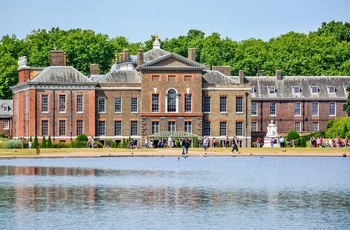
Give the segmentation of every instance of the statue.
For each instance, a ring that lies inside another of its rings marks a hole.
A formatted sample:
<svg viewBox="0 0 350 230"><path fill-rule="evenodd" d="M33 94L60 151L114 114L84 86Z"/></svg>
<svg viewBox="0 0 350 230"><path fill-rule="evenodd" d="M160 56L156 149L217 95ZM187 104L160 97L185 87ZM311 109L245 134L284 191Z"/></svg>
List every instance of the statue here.
<svg viewBox="0 0 350 230"><path fill-rule="evenodd" d="M267 132L266 137L274 137L278 136L277 131L277 127L273 122L273 120L270 120L272 121L268 124L267 128Z"/></svg>

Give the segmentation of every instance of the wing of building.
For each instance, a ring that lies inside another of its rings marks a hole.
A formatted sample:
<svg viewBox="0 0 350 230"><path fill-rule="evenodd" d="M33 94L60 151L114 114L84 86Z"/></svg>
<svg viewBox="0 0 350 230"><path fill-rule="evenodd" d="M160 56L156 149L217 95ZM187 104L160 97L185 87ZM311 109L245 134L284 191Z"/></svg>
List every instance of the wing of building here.
<svg viewBox="0 0 350 230"><path fill-rule="evenodd" d="M206 66L196 62L196 49L189 49L187 58L161 49L157 37L152 49L146 52L140 49L136 55L132 55L126 50L119 56L119 62L114 64L108 74L99 74L98 65L90 65L90 76L85 76L75 69L65 65L65 53L61 51L51 51L51 57L50 66L42 69L26 66L26 58L19 59L19 83L12 87L14 108L13 125L13 137L27 139L31 136L37 135L39 140L44 136L51 136L53 141L72 141L80 134L85 134L103 142L108 138L118 143L124 138L135 138L141 146L146 137L153 134L163 132L185 132L193 134L199 137L206 136L224 141L226 136L240 136L241 146L250 146L251 139L250 126L250 95L251 87L249 82L244 80L244 73L237 77L230 76L231 67L215 67L211 69Z"/></svg>

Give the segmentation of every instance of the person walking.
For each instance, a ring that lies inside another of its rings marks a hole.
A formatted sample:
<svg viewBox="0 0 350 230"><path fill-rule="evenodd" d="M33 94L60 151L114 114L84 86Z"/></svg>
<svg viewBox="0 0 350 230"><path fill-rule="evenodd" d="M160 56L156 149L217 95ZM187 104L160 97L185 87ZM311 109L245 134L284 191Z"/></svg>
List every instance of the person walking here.
<svg viewBox="0 0 350 230"><path fill-rule="evenodd" d="M148 142L148 137L146 137L145 140L145 148L149 148L149 142L148 144L149 140Z"/></svg>
<svg viewBox="0 0 350 230"><path fill-rule="evenodd" d="M186 154L188 154L188 150L190 145L190 143L189 139L185 139L184 142L185 142L184 146L185 148Z"/></svg>
<svg viewBox="0 0 350 230"><path fill-rule="evenodd" d="M226 136L224 149L225 148L229 146L229 137L227 136Z"/></svg>
<svg viewBox="0 0 350 230"><path fill-rule="evenodd" d="M237 153L237 154L241 154L240 153L238 149L238 138L236 135L235 138L233 140L231 153L233 154L234 152L235 149Z"/></svg>
<svg viewBox="0 0 350 230"><path fill-rule="evenodd" d="M284 138L281 136L279 140L280 144L280 148L283 148L284 146Z"/></svg>
<svg viewBox="0 0 350 230"><path fill-rule="evenodd" d="M209 143L209 138L205 136L204 135L203 142L203 146L205 153L206 155L207 153L207 151Z"/></svg>
<svg viewBox="0 0 350 230"><path fill-rule="evenodd" d="M181 141L182 151L182 155L186 154L185 153L185 139L182 139Z"/></svg>

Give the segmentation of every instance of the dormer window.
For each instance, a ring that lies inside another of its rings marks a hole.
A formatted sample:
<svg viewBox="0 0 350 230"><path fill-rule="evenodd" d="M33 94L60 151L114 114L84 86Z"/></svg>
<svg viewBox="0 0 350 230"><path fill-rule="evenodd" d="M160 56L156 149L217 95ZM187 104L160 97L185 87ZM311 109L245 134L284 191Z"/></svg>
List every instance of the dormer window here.
<svg viewBox="0 0 350 230"><path fill-rule="evenodd" d="M301 92L301 90L299 86L292 86L292 90L294 94L297 94Z"/></svg>
<svg viewBox="0 0 350 230"><path fill-rule="evenodd" d="M333 86L327 86L328 90L328 93L335 93L335 87Z"/></svg>
<svg viewBox="0 0 350 230"><path fill-rule="evenodd" d="M347 89L347 86L343 86L344 88L345 95L346 94L350 93L349 92Z"/></svg>
<svg viewBox="0 0 350 230"><path fill-rule="evenodd" d="M3 112L8 112L8 105L3 105Z"/></svg>
<svg viewBox="0 0 350 230"><path fill-rule="evenodd" d="M312 94L318 93L318 87L316 86L311 86L310 89Z"/></svg>
<svg viewBox="0 0 350 230"><path fill-rule="evenodd" d="M253 94L257 93L256 92L255 86L252 86L251 89L251 93Z"/></svg>
<svg viewBox="0 0 350 230"><path fill-rule="evenodd" d="M276 92L276 88L273 86L268 86L268 93L271 94L275 94Z"/></svg>

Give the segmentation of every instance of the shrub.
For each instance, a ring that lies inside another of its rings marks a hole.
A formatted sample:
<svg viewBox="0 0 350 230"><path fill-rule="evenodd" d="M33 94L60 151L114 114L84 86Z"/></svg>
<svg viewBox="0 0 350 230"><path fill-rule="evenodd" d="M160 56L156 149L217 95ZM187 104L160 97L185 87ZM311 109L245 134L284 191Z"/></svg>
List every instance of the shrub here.
<svg viewBox="0 0 350 230"><path fill-rule="evenodd" d="M301 137L300 140L300 147L306 147L306 141L304 137Z"/></svg>
<svg viewBox="0 0 350 230"><path fill-rule="evenodd" d="M23 141L22 143L22 147L25 148L29 148L29 145L27 141Z"/></svg>
<svg viewBox="0 0 350 230"><path fill-rule="evenodd" d="M287 138L289 138L290 140L294 140L292 139L296 140L300 138L300 136L297 131L293 130L291 131L287 134Z"/></svg>
<svg viewBox="0 0 350 230"><path fill-rule="evenodd" d="M93 144L97 145L97 148L103 148L103 144L99 141L95 141L95 143Z"/></svg>
<svg viewBox="0 0 350 230"><path fill-rule="evenodd" d="M21 149L22 147L22 141L18 140L9 140L5 142L5 148L8 149Z"/></svg>
<svg viewBox="0 0 350 230"><path fill-rule="evenodd" d="M35 149L37 147L38 143L38 139L36 135L35 136L33 144L33 148Z"/></svg>
<svg viewBox="0 0 350 230"><path fill-rule="evenodd" d="M193 139L193 147L194 147L198 148L199 146L198 139L199 138L195 137Z"/></svg>
<svg viewBox="0 0 350 230"><path fill-rule="evenodd" d="M105 142L105 146L107 146L112 147L113 141L110 139L106 139Z"/></svg>
<svg viewBox="0 0 350 230"><path fill-rule="evenodd" d="M0 146L1 150L2 148L6 148L5 147L6 140L5 140L1 138L0 139Z"/></svg>
<svg viewBox="0 0 350 230"><path fill-rule="evenodd" d="M51 136L50 138L50 136L48 137L47 148L52 148Z"/></svg>
<svg viewBox="0 0 350 230"><path fill-rule="evenodd" d="M41 147L42 148L47 148L47 144L45 136L43 136Z"/></svg>
<svg viewBox="0 0 350 230"><path fill-rule="evenodd" d="M87 146L88 142L86 141L74 141L70 142L70 147L73 148L85 148Z"/></svg>
<svg viewBox="0 0 350 230"><path fill-rule="evenodd" d="M122 143L122 148L126 148L127 143L126 142L125 138L123 138Z"/></svg>
<svg viewBox="0 0 350 230"><path fill-rule="evenodd" d="M52 144L52 148L69 148L69 143L63 142L53 142Z"/></svg>
<svg viewBox="0 0 350 230"><path fill-rule="evenodd" d="M116 142L113 142L111 147L114 148L118 147L116 146Z"/></svg>
<svg viewBox="0 0 350 230"><path fill-rule="evenodd" d="M83 134L81 134L77 136L76 141L84 141L88 142L88 138L87 135Z"/></svg>
<svg viewBox="0 0 350 230"><path fill-rule="evenodd" d="M5 134L4 133L0 133L0 138L7 138Z"/></svg>
<svg viewBox="0 0 350 230"><path fill-rule="evenodd" d="M176 139L175 144L176 147L180 147L180 140L178 139Z"/></svg>

